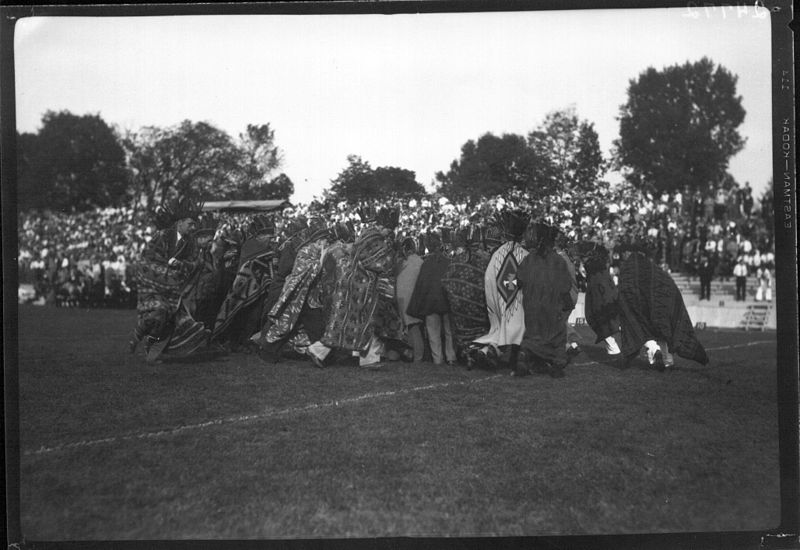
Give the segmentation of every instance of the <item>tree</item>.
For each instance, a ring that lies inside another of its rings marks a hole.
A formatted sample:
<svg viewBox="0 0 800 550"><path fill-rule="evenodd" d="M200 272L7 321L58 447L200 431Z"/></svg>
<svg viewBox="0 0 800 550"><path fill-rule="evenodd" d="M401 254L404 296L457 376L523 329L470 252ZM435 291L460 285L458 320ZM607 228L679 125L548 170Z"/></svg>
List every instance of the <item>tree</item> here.
<svg viewBox="0 0 800 550"><path fill-rule="evenodd" d="M737 77L705 57L697 62L671 66L659 71L651 67L629 83L627 102L619 108L620 136L615 142L615 163L623 172L626 178L638 188L650 183L657 191L672 193L687 186L691 190L707 191L714 188L725 174L729 159L743 148L745 141L736 130L745 117L741 96L736 95Z"/></svg>
<svg viewBox="0 0 800 550"><path fill-rule="evenodd" d="M294 187L290 179L284 174L270 180L269 176L282 165L283 158L280 151L274 143L274 131L269 124L259 125L249 124L245 132L239 135L239 146L242 155L241 170L237 184L236 199L288 199L293 192Z"/></svg>
<svg viewBox="0 0 800 550"><path fill-rule="evenodd" d="M75 115L67 111L56 112L50 110L42 117L42 126L36 134L19 134L18 144L19 150L18 163L19 205L20 209L43 208L85 210L97 207L114 206L123 203L129 179L125 164L125 153L114 130L98 115Z"/></svg>
<svg viewBox="0 0 800 550"><path fill-rule="evenodd" d="M166 200L178 197L189 197L202 200L236 198L237 185L242 175L242 153L227 133L205 122L196 123L186 120L176 126L164 129L156 127L146 127L139 133L130 133L123 142L129 154L128 161L133 174L132 197L135 205L143 202L150 209Z"/></svg>
<svg viewBox="0 0 800 550"><path fill-rule="evenodd" d="M393 197L421 196L426 194L424 186L417 182L413 171L396 167L380 167L374 170L368 162L362 160L360 156L354 155L347 156L348 166L331 181L332 185L326 194L328 198L335 200L366 200Z"/></svg>
<svg viewBox="0 0 800 550"><path fill-rule="evenodd" d="M599 140L593 124L579 119L573 107L566 109L549 113L541 125L528 134L528 144L538 158L549 159L550 163L549 174L554 180L555 187L560 191L591 192L605 172L606 168L599 144Z"/></svg>
<svg viewBox="0 0 800 550"><path fill-rule="evenodd" d="M437 191L452 200L470 199L500 194L512 189L526 190L535 194L548 193L554 180L549 172L547 162L528 146L524 137L516 134L504 134L500 137L487 132L476 141L469 140L462 146L460 158L452 162L447 173L437 172L435 177L439 184Z"/></svg>
<svg viewBox="0 0 800 550"><path fill-rule="evenodd" d="M259 188L259 195L252 197L255 199L261 199L265 200L270 199L279 199L288 200L294 192L294 184L286 174L282 173Z"/></svg>

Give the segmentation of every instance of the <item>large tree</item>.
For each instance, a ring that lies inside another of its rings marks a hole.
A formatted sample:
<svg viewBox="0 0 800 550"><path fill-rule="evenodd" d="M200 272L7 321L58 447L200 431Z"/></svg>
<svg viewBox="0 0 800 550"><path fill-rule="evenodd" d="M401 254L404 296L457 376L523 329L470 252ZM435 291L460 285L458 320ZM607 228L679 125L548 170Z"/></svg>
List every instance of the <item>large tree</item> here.
<svg viewBox="0 0 800 550"><path fill-rule="evenodd" d="M396 167L380 167L373 169L368 162L356 155L347 156L348 166L339 173L336 178L331 181L332 185L325 195L329 198L339 200L364 200L394 197L422 196L426 194L424 186L417 181L413 171Z"/></svg>
<svg viewBox="0 0 800 550"><path fill-rule="evenodd" d="M592 123L578 118L573 106L565 109L549 113L540 125L528 135L528 144L538 158L548 159L551 165L549 173L554 180L556 188L561 191L584 192L591 192L605 173L606 167L600 148L598 136Z"/></svg>
<svg viewBox="0 0 800 550"><path fill-rule="evenodd" d="M683 188L707 190L716 186L724 177L730 158L743 148L745 141L736 129L744 120L745 112L736 91L737 77L705 57L699 61L671 66L659 71L651 67L629 83L627 102L619 108L620 136L615 142L615 162L629 181L639 188L650 185L660 192L674 192Z"/></svg>
<svg viewBox="0 0 800 550"><path fill-rule="evenodd" d="M248 124L245 132L239 135L239 147L242 155L241 168L237 181L235 194L237 199L288 199L294 191L294 187L291 181L284 173L274 178L269 177L283 164L282 153L275 144L275 133L269 124L257 125Z"/></svg>
<svg viewBox="0 0 800 550"><path fill-rule="evenodd" d="M67 111L49 111L42 117L42 126L36 134L27 133L18 136L18 202L20 209L45 208L85 210L97 207L115 206L124 202L129 175L125 165L125 154L115 131L98 115L75 115Z"/></svg>
<svg viewBox="0 0 800 550"><path fill-rule="evenodd" d="M129 164L133 174L132 197L135 204L142 202L149 208L175 197L190 197L203 200L235 198L243 167L243 154L227 133L206 122L193 122L186 120L176 126L167 128L147 127L138 133L130 133L123 142L129 154Z"/></svg>
<svg viewBox="0 0 800 550"><path fill-rule="evenodd" d="M541 158L528 146L524 137L516 134L504 134L499 137L487 132L476 141L469 140L462 146L460 158L453 161L447 173L439 172L435 176L439 184L437 191L452 200L474 199L503 193L512 189L526 190L535 194L549 193L554 182L546 160Z"/></svg>

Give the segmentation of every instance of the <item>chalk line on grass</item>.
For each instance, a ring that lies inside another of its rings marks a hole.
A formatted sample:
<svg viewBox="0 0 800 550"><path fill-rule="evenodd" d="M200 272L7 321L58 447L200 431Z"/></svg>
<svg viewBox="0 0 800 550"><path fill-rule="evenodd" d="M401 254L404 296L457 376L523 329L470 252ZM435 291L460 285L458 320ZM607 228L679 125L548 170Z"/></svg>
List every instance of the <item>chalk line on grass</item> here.
<svg viewBox="0 0 800 550"><path fill-rule="evenodd" d="M99 445L124 441L150 439L208 427L256 420L260 420L336 407L368 400L408 394L414 392L433 390L488 381L508 376L504 374L495 375L467 380L430 384L422 386L377 392L372 392L352 397L333 400L320 403L313 403L303 406L272 410L257 414L236 416L212 420L200 423L189 424L163 430L132 433L98 439L86 440L49 447L43 446L38 449L25 451L24 456L47 454L58 451ZM774 344L775 340L764 340L740 344L711 348L706 348L706 351L717 351L752 346L762 344ZM575 363L571 366L587 366L593 364L600 364L595 361Z"/></svg>
<svg viewBox="0 0 800 550"><path fill-rule="evenodd" d="M57 451L94 446L106 443L111 443L141 439L157 438L168 435L172 435L186 431L221 425L272 418L340 406L378 398L389 397L411 393L465 385L492 380L505 375L499 374L467 380L430 384L422 386L377 392L372 392L352 397L333 400L320 403L312 403L304 406L265 411L259 414L245 415L217 419L200 423L189 424L163 430L124 434L100 439L86 440L49 447L43 446L38 449L23 452L25 456L48 454Z"/></svg>

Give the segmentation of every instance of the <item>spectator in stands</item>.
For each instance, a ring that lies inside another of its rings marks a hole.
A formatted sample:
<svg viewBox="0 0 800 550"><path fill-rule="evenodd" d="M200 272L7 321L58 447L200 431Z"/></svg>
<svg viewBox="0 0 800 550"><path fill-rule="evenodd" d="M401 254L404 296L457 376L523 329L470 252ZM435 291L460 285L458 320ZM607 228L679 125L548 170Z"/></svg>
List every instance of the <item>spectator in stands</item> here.
<svg viewBox="0 0 800 550"><path fill-rule="evenodd" d="M756 272L756 276L758 284L755 300L757 301L772 301L772 275L769 269L765 267L759 267Z"/></svg>
<svg viewBox="0 0 800 550"><path fill-rule="evenodd" d="M698 273L700 280L700 300L710 300L710 286L714 275L715 267L709 255L708 254L704 254L701 259L700 265L698 267Z"/></svg>
<svg viewBox="0 0 800 550"><path fill-rule="evenodd" d="M748 271L743 257L740 256L735 267L734 266L733 274L736 279L736 301L746 301L746 287Z"/></svg>

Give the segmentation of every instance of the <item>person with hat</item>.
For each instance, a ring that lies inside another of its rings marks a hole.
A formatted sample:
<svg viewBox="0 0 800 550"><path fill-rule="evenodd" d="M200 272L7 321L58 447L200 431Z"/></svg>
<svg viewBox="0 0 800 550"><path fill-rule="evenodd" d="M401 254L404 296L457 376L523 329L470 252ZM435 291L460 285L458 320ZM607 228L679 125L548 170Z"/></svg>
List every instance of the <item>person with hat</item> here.
<svg viewBox="0 0 800 550"><path fill-rule="evenodd" d="M346 351L359 356L359 365L363 367L378 367L382 365L381 358L384 349L382 337L391 336L381 330L395 328L399 333L392 335L402 339L402 323L386 323L387 319L381 318L380 312L396 311L393 281L390 276L394 273L396 260L393 243L393 232L399 217L395 212L377 212L375 217L361 217L366 224L352 246L352 250L333 291L331 310L320 343L326 348ZM379 300L385 301L384 307L380 307ZM386 307L389 302L393 307Z"/></svg>
<svg viewBox="0 0 800 550"><path fill-rule="evenodd" d="M531 253L523 259L517 271L513 286L521 291L525 323L518 361L512 374L516 376L525 376L534 372L544 373L556 378L563 377L568 358L567 353L567 320L576 303L572 293L572 280L566 260L555 251L556 228L543 222L537 222L534 227L533 238L534 247Z"/></svg>
<svg viewBox="0 0 800 550"><path fill-rule="evenodd" d="M747 294L746 292L748 269L745 263L743 256L738 256L737 263L733 270L733 274L736 280L736 301L745 301Z"/></svg>
<svg viewBox="0 0 800 550"><path fill-rule="evenodd" d="M520 244L528 224L528 216L520 210L503 210L494 217L494 228L490 229L488 238L493 239L497 238L502 243L492 254L484 276L484 285L489 323L489 331L473 341L479 349L475 355L476 366L483 368L497 368L500 364L501 353L507 352L508 364L513 370L525 329L525 316L522 305L522 295L516 285L512 283L516 278L517 269L529 252Z"/></svg>
<svg viewBox="0 0 800 550"><path fill-rule="evenodd" d="M466 362L468 370L475 366L477 347L472 344L475 339L487 333L489 325L484 284L484 278L491 256L484 248L480 226L473 225L457 232L454 241L454 254L442 279L442 284L451 308L451 317L457 357Z"/></svg>
<svg viewBox="0 0 800 550"><path fill-rule="evenodd" d="M305 354L311 359L315 366L322 368L329 362L328 358L332 349L324 345L321 340L327 322L333 310L333 299L336 283L343 275L348 267L355 234L352 222L348 221L337 223L331 230L332 240L325 248L322 255L320 272L316 283L309 293L308 303L310 309L318 309L318 318L321 323L319 327L322 332L317 336L316 323L308 332L308 336L311 343L305 350Z"/></svg>
<svg viewBox="0 0 800 550"><path fill-rule="evenodd" d="M259 331L263 303L273 277L273 262L275 254L275 224L270 216L262 214L254 217L244 230L229 230L218 235L216 240L221 248L234 247L239 250L235 275L225 297L216 314L212 336L213 341L223 343L233 349L240 347Z"/></svg>
<svg viewBox="0 0 800 550"><path fill-rule="evenodd" d="M210 333L203 324L193 317L194 307L190 297L202 264L193 235L201 208L200 204L186 198L158 208L154 218L157 233L144 251L138 270L138 322L132 338L129 343L129 352L134 353L140 341L145 340L145 351L149 362L164 357L185 357L207 345Z"/></svg>
<svg viewBox="0 0 800 550"><path fill-rule="evenodd" d="M431 233L426 240L429 253L424 259L410 300L406 312L413 317L425 320L425 325L433 363L438 365L446 361L448 365L455 365L456 355L453 339L449 304L442 283L442 278L449 265L449 258L443 253L441 237L436 233ZM442 348L444 335L444 351Z"/></svg>
<svg viewBox="0 0 800 550"><path fill-rule="evenodd" d="M314 292L323 264L322 260L325 250L334 239L334 232L327 228L325 222L320 218L315 218L310 225L311 230L306 242L298 250L291 274L286 277L282 291L278 299L267 314L270 322L261 333L262 347L266 345L271 347L276 357L283 344L295 338L297 348L306 348L321 337L325 321L322 317L322 308Z"/></svg>
<svg viewBox="0 0 800 550"><path fill-rule="evenodd" d="M617 295L617 289L611 277L609 268L610 262L610 255L607 249L599 243L591 242L578 243L578 252L587 275L587 286L585 296L585 317L588 324L597 336L596 343L603 342L608 356L615 356L621 354L615 336L620 331L619 310Z"/></svg>
<svg viewBox="0 0 800 550"><path fill-rule="evenodd" d="M700 300L710 300L710 292L711 284L715 271L716 267L708 253L704 253L701 258L697 271L700 279Z"/></svg>
<svg viewBox="0 0 800 550"><path fill-rule="evenodd" d="M412 350L412 358L414 362L422 362L425 351L425 343L422 331L423 320L408 314L407 308L413 294L423 261L419 255L416 241L410 237L405 237L401 243L401 264L396 279L396 295L397 307L402 318L407 340Z"/></svg>

